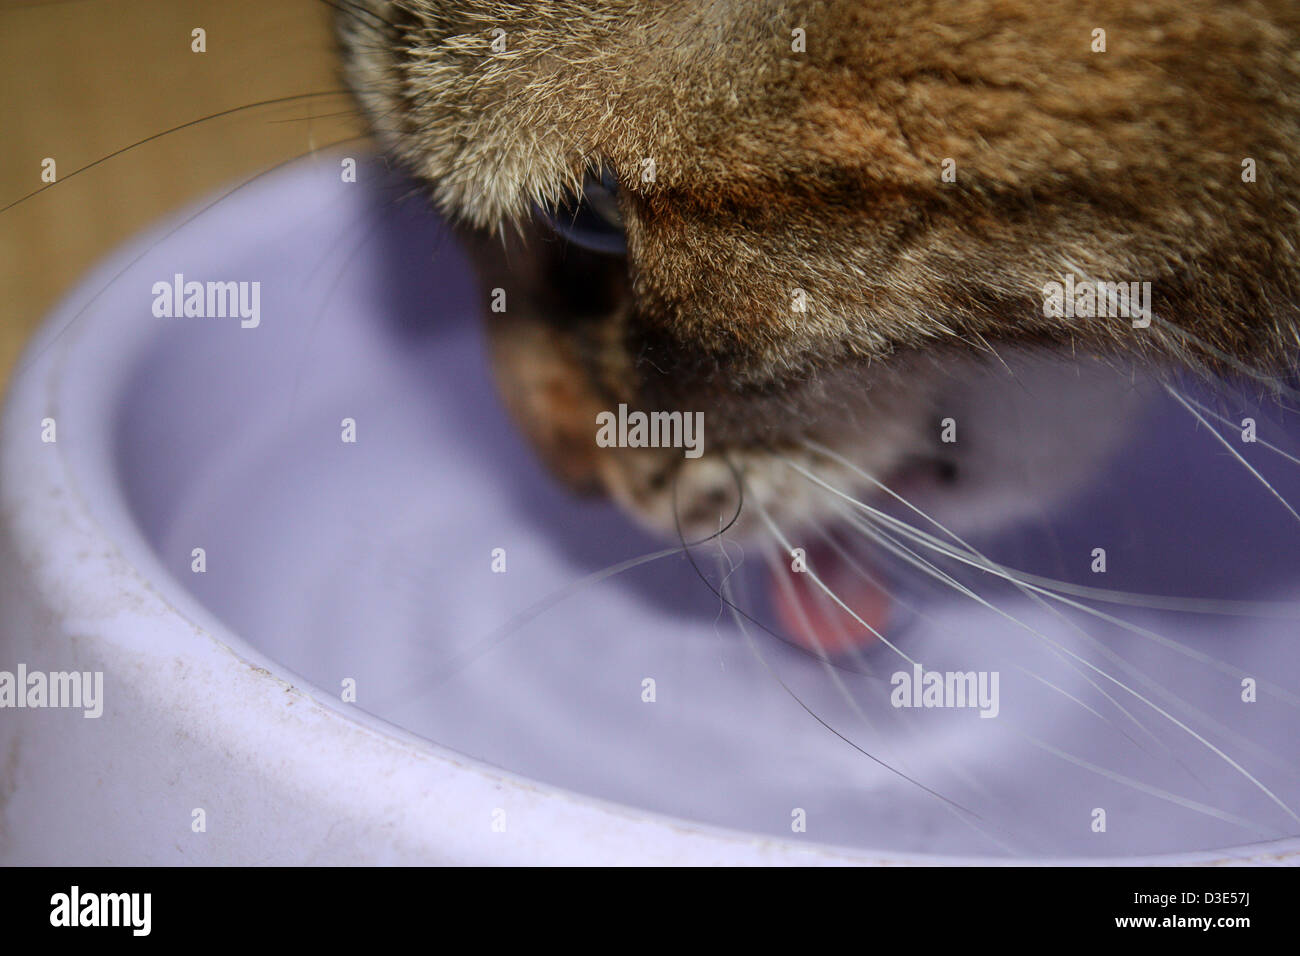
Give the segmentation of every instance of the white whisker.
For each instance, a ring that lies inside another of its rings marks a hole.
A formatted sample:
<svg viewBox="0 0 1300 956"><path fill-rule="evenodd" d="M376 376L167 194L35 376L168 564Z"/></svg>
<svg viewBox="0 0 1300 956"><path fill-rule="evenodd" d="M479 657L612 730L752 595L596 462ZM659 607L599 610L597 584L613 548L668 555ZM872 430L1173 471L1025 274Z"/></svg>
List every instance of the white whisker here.
<svg viewBox="0 0 1300 956"><path fill-rule="evenodd" d="M816 655L838 693L842 696L856 715L865 722L874 734L877 729L866 713L862 709L845 684L836 669L830 662L828 653L822 644L795 590L778 558L772 554L771 550L765 550L764 556L772 571L772 575L784 592L792 608L800 619L804 632L815 645Z"/></svg>
<svg viewBox="0 0 1300 956"><path fill-rule="evenodd" d="M889 551L913 566L923 566L923 570L936 575L960 593L976 601L995 613L1032 632L1038 633L1019 619L998 608L923 558L881 529L872 527L866 522L858 523L857 517L845 511L845 518ZM1140 720L1095 682L1079 667L1054 648L1048 647L1050 652L1092 686L1137 727L1159 744L1159 740ZM1041 604L1043 599L1031 595Z"/></svg>
<svg viewBox="0 0 1300 956"><path fill-rule="evenodd" d="M795 702L800 708L821 725L856 751L891 773L905 780L936 799L966 824L1011 856L1021 855L1018 849L992 833L987 826L981 825L979 815L955 802L875 756L833 726L809 707L772 668L760 651L744 620L730 594L730 585L727 581L721 590L727 600L736 624L752 653L764 669Z"/></svg>
<svg viewBox="0 0 1300 956"><path fill-rule="evenodd" d="M886 638L875 628L866 622L846 604L809 568L805 573L840 607L856 620L884 645L892 650L910 664L916 666L917 662ZM788 554L793 548L789 541L775 524L761 502L756 502L760 516Z"/></svg>
<svg viewBox="0 0 1300 956"><path fill-rule="evenodd" d="M1037 738L1017 730L1019 734L1035 746L1077 766L1138 791L1193 811L1242 827L1267 838L1277 838L1287 835L1282 831L1261 827L1256 823L1225 811L1181 796L1089 762L1059 749Z"/></svg>
<svg viewBox="0 0 1300 956"><path fill-rule="evenodd" d="M1186 401L1208 415L1230 428L1235 429L1241 427L1226 416L1216 412L1207 406L1188 396L1182 396ZM1255 443L1275 453L1294 464L1300 465L1300 459L1262 438L1255 436Z"/></svg>
<svg viewBox="0 0 1300 956"><path fill-rule="evenodd" d="M1121 774L1081 761L1053 748L1048 748L1052 752L1113 780L1197 811L1246 826L1256 832L1267 833L1256 826L1220 810L1136 781ZM939 576L961 593L1040 637L1045 637L1032 627L1001 610L883 532L878 535L865 525L861 528L888 550L915 565L922 565ZM1017 665L1018 669L1095 715L1135 745L1139 750L1150 755L1149 751L1102 714L1029 669ZM1122 712L1157 743L1161 743L1148 729L1110 697L1106 695ZM1198 783L1203 782L1180 761L1176 761ZM1057 656L1064 660L1058 649L1048 648ZM1076 666L1065 660L1067 665L1076 670ZM1017 729L1017 733L1034 740Z"/></svg>
<svg viewBox="0 0 1300 956"><path fill-rule="evenodd" d="M1238 762L1211 741L1150 699L1082 657L1043 634L1030 628L1031 633L1067 654L1106 680L1114 684L1178 727L1233 768L1290 817L1300 824L1300 816L1261 781ZM950 558L1007 579L1017 586L1036 591L1054 600L1120 624L1118 619L1042 588L1020 582L1003 572L992 562L982 558L978 562L958 552L929 535L915 530L886 514L862 503L818 478L792 462L787 462L790 466L821 486L876 517L908 529L905 533L940 550ZM953 533L909 503L903 502L951 536L973 553L979 554ZM991 609L1023 627L1024 625L990 605ZM883 489L882 483L864 474L866 478ZM1209 723L1209 718L1190 708Z"/></svg>
<svg viewBox="0 0 1300 956"><path fill-rule="evenodd" d="M1235 459L1244 466L1287 510L1299 523L1300 515L1268 481L1214 428L1210 425L1208 421L1177 392L1171 386L1165 385L1165 390L1202 424L1216 440L1224 446Z"/></svg>

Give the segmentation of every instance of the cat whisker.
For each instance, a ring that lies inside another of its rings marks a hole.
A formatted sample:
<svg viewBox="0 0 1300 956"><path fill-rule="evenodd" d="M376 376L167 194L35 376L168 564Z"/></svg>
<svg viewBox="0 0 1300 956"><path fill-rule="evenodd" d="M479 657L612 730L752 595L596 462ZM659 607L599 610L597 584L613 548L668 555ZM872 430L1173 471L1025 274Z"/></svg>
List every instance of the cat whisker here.
<svg viewBox="0 0 1300 956"><path fill-rule="evenodd" d="M865 509L877 520L892 526L910 538L955 560L1007 580L1040 605L1045 606L1040 594L1151 640L1236 678L1243 676L1244 672L1208 655L1185 646L1164 636L1053 593L1049 587L1039 587L1020 572L993 562L960 539L956 539L965 552L960 552L936 538L896 518L846 496L836 490L837 494L849 501L859 509ZM1142 675L1081 628L1054 612L1087 640L1118 664L1146 681ZM1297 699L1282 688L1268 683L1267 688L1285 701L1295 704ZM1150 685L1169 695L1159 684L1148 681ZM939 527L952 536L951 531L934 522ZM919 508L914 510L931 521ZM1182 700L1171 694L1173 699L1183 704Z"/></svg>
<svg viewBox="0 0 1300 956"><path fill-rule="evenodd" d="M893 554L902 556L906 562L920 567L929 575L933 576L947 587L953 587L961 593L969 593L963 586L890 536L886 540L880 536L885 534L884 530L872 526L868 517L850 509L841 504L838 510L843 520L863 531ZM1054 649L1049 648L1050 652L1076 673L1136 726L1159 744L1154 734L1108 692L1085 672ZM1040 605L1065 620L1063 616L1050 607L1038 595L1029 595ZM1141 749L1147 752L1123 731L1118 731ZM847 560L849 556L840 550L841 556ZM1031 674L1042 681L1039 675Z"/></svg>
<svg viewBox="0 0 1300 956"><path fill-rule="evenodd" d="M875 540L889 551L901 557L913 565L921 568L934 576L939 580L966 596L976 601L991 610L1036 633L1033 629L997 608L985 599L968 588L909 549L874 533L871 529L865 528ZM884 643L889 646L889 642L883 640L875 629L871 628L820 580L810 567L805 573L809 574L827 596L838 606L846 610ZM790 550L790 544L778 530L759 501L760 513L787 552ZM1105 722L1126 738L1133 742L1138 749L1149 754L1147 750L1136 743L1131 736L1121 731L1110 721L1102 717ZM1120 710L1140 727L1149 734L1151 733L1134 717L1121 707ZM812 639L816 641L815 631L805 620L805 624ZM781 580L785 581L785 575L777 575ZM1159 743L1158 739L1151 735L1153 740ZM819 652L824 649L818 644Z"/></svg>
<svg viewBox="0 0 1300 956"><path fill-rule="evenodd" d="M870 521L844 509L843 514L847 520L865 533L880 546L912 566L920 569L958 592L1024 628L1034 630L995 606L990 602L935 566L879 527L873 527ZM1076 665L1054 648L1049 648L1050 652L1082 677L1102 694L1123 714L1158 743L1158 739L1133 715L1096 684ZM1116 726L1107 720L1108 725Z"/></svg>
<svg viewBox="0 0 1300 956"><path fill-rule="evenodd" d="M1056 610L1049 607L1050 611L1074 630L1092 647L1123 670L1167 700L1198 718L1214 730L1277 769L1294 776L1298 771L1270 752L1229 729L1143 673L1090 634ZM1010 582L1038 605L1048 607L1038 594L1043 594L1084 613L1161 644L1237 677L1243 673L1207 655L1192 651L1161 635L1115 617L1007 577ZM995 574L996 566L979 555L982 563L971 563L952 551L950 557ZM1154 739L1159 739L1107 693L1106 696L1115 706ZM1294 698L1282 689L1269 684L1268 688L1285 702L1291 703ZM1116 683L1116 679L1089 664L1090 668ZM1181 760L1178 764L1191 772ZM1121 688L1133 692L1125 685L1120 683ZM1259 685L1262 689L1266 683L1261 681Z"/></svg>
<svg viewBox="0 0 1300 956"><path fill-rule="evenodd" d="M869 521L860 515L856 515L846 510L844 514L846 520L866 533L883 547L911 564L939 577L942 582L1023 628L1038 633L1018 619L995 607L989 602L934 566L879 527L872 527ZM1055 647L1049 646L1048 651L1065 665L1077 674L1104 697L1125 717L1156 743L1164 746L1151 730L1083 670ZM1063 620L1066 619L1034 594L1028 596ZM1132 741L1128 735L1116 727L1117 731ZM1138 748L1148 753L1145 748L1133 741Z"/></svg>
<svg viewBox="0 0 1300 956"><path fill-rule="evenodd" d="M1209 355L1229 368L1262 384L1275 396L1284 395L1293 400L1300 400L1300 392L1284 384L1278 376L1253 367L1211 344L1188 330L1166 320L1152 310L1150 314L1151 325L1165 334L1161 345L1177 358L1182 366L1199 374L1207 381L1215 381L1217 377L1202 356ZM1068 258L1062 257L1061 262L1083 280L1096 284L1097 280ZM1189 345L1200 351L1200 355L1190 349Z"/></svg>
<svg viewBox="0 0 1300 956"><path fill-rule="evenodd" d="M1218 809L1136 781L1115 772L1089 764L1053 748L1048 748L1054 753L1115 781L1129 785L1139 790L1197 811L1244 826L1255 832L1268 832L1249 822ZM986 600L904 546L892 540L891 536L877 536L876 541L890 551L922 567L962 593L1004 616L1009 616L995 608ZM1101 713L1064 691L1048 680L1028 669L1018 665L1018 668L1100 719L1144 753L1151 755L1148 750ZM1126 711L1119 708L1145 731L1144 727ZM815 633L805 620L805 625L815 641ZM845 697L852 701L847 689L840 686ZM783 574L778 574L778 579L790 587ZM865 717L861 710L854 704L855 712ZM1033 630L1023 623L1009 618L1024 627ZM1029 739L1034 740L1017 729L1016 732ZM1190 776L1200 782L1198 778L1188 770ZM1153 736L1157 743L1161 742Z"/></svg>
<svg viewBox="0 0 1300 956"><path fill-rule="evenodd" d="M1042 588L1017 581L933 519L928 519L953 537L980 560L974 560L927 534L917 531L904 523L845 494L790 462L789 464L819 484L879 519L900 527L900 532L960 562L1004 578L1018 587L1030 589L1067 605L1139 633L1145 630ZM1214 743L1152 700L1094 664L1038 631L1030 628L1031 633L1065 653L1086 667L1132 696L1207 748L1241 775L1290 817L1300 824L1300 816L1261 781ZM1091 638L1089 642L1117 663L1123 660ZM1211 718L1180 700L1182 705L1207 723L1216 724ZM991 609L1017 623L1021 623L990 605ZM883 488L883 484L870 479ZM1148 684L1155 683L1143 678Z"/></svg>
<svg viewBox="0 0 1300 956"><path fill-rule="evenodd" d="M364 114L357 108L320 114L312 114L305 116L265 121L269 125L275 125L310 122L316 120L329 119L343 117L360 117Z"/></svg>
<svg viewBox="0 0 1300 956"><path fill-rule="evenodd" d="M730 581L725 581L722 586L720 593L731 610L735 623L752 654L766 672L799 707L821 726L859 753L888 772L902 779L938 801L966 823L1009 855L1018 855L1018 849L990 832L980 815L947 797L873 754L842 732L821 716L798 695L774 669L764 656L746 625L747 616L739 611L739 605L732 599Z"/></svg>
<svg viewBox="0 0 1300 956"><path fill-rule="evenodd" d="M883 592L889 592L885 582L865 569L847 549L839 543L827 528L819 526L820 537L835 553L839 560L874 587ZM849 647L847 653L856 661L865 661L865 652L857 646L857 642L849 640L850 635L837 614L827 614L822 617L831 623L842 646ZM988 797L993 796L986 786L945 755L943 759L948 769L968 786ZM891 710L903 731L914 739L919 733L916 727L904 719L901 711ZM923 618L927 616L923 611L892 594L890 601ZM824 609L833 609L834 605L819 591L812 594L812 599L819 601ZM807 633L813 633L811 624L805 617L802 623ZM784 582L784 572L781 577Z"/></svg>
<svg viewBox="0 0 1300 956"><path fill-rule="evenodd" d="M14 368L12 375L17 378L40 357L58 342L62 337L117 280L147 256L159 245L218 205L261 179L317 150L313 150L308 153L291 157L262 170L206 204L162 235L134 258L122 266L103 286L90 296L78 311L37 349L25 352L23 361ZM329 149L346 143L366 139L365 134L341 138L319 148Z"/></svg>
<svg viewBox="0 0 1300 956"><path fill-rule="evenodd" d="M918 663L886 638L875 628L862 619L858 614L837 596L810 567L805 573L837 605L851 616L879 641L914 666ZM791 543L775 524L761 502L758 502L758 513L768 528L777 539L787 554L793 549Z"/></svg>
<svg viewBox="0 0 1300 956"><path fill-rule="evenodd" d="M764 556L772 572L772 577L776 579L800 620L805 633L814 644L817 658L824 668L833 686L846 702L857 717L863 721L874 734L877 729L870 718L862 709L830 661L830 656L825 647L821 642L799 598L782 565L772 549L768 548L764 551Z"/></svg>
<svg viewBox="0 0 1300 956"><path fill-rule="evenodd" d="M514 615L501 626L474 642L472 646L450 656L437 671L426 674L408 688L395 694L392 699L407 702L425 695L495 647L507 640L527 624L569 598L591 586L645 564L678 554L685 554L697 573L715 595L721 594L700 570L693 557L692 549L722 538L739 519L745 504L742 485L734 514L719 530L695 542L687 542L678 520L679 544L618 562L584 576L553 591ZM676 478L673 489L674 512L676 515ZM733 469L733 474L739 483L739 473ZM383 711L385 706L379 705L376 711Z"/></svg>
<svg viewBox="0 0 1300 956"><path fill-rule="evenodd" d="M30 200L38 195L79 175L156 140L215 119L267 106L329 96L351 95L348 90L329 90L274 98L255 102L215 112L158 132L129 144L59 177L56 182L47 183L0 208L1 214Z"/></svg>
<svg viewBox="0 0 1300 956"><path fill-rule="evenodd" d="M1258 823L1217 808L1148 784L1131 777L1091 763L1013 727L1013 731L1034 746L1088 771L1126 786L1134 790L1198 813L1236 825L1266 838L1274 839L1288 835L1285 831L1263 827Z"/></svg>
<svg viewBox="0 0 1300 956"><path fill-rule="evenodd" d="M819 537L836 555L839 560L870 585L883 593L889 593L887 583L871 573L842 545L836 539L827 527L818 526ZM923 612L907 601L891 594L891 603L919 616L924 616ZM861 659L863 652L857 648L857 642L846 640L841 643L849 646L851 655L856 659ZM841 627L837 617L832 615L839 636L845 638L849 637L845 628ZM829 606L833 607L819 591L817 597Z"/></svg>
<svg viewBox="0 0 1300 956"><path fill-rule="evenodd" d="M1189 342L1204 352L1213 356L1227 367L1260 383L1274 396L1285 396L1293 401L1300 401L1300 392L1282 383L1279 377L1256 369L1217 348L1189 331L1165 320L1153 312L1151 316L1152 322L1185 342ZM1204 363L1193 359L1184 349L1185 363L1188 367L1201 370L1207 379L1212 381L1216 378L1213 373L1204 368Z"/></svg>
<svg viewBox="0 0 1300 956"><path fill-rule="evenodd" d="M1083 605L1066 601L1063 594L1152 609L1207 613L1252 614L1263 617L1292 618L1295 605L1287 602L1230 601L1173 597L1086 587L1030 574L990 560L973 549L960 537L905 499L831 450L810 442L808 447L845 465L942 531L964 549L965 556L958 559L1017 584L1021 585L1154 641L1171 650L1210 666L1238 679L1247 675L1240 669L1164 636ZM900 526L932 548L941 549L950 547L940 540L892 516L870 507L811 475L792 462L786 464L859 510L864 509L880 520ZM1261 681L1259 685L1295 706L1300 706L1300 698L1277 685Z"/></svg>
<svg viewBox="0 0 1300 956"><path fill-rule="evenodd" d="M375 714L381 714L397 702L408 704L423 697L459 673L491 650L502 644L529 623L576 594L596 584L635 568L683 552L683 547L674 546L627 559L594 571L551 592L514 615L502 625L475 641L468 647L447 657L436 671L426 673L375 705Z"/></svg>
<svg viewBox="0 0 1300 956"><path fill-rule="evenodd" d="M1272 485L1234 448L1230 442L1226 439L1190 404L1174 389L1166 383L1165 390L1204 426L1216 440L1226 448L1232 456L1276 498L1296 520L1300 523L1300 515Z"/></svg>
<svg viewBox="0 0 1300 956"><path fill-rule="evenodd" d="M1133 714L1087 675L1084 671L1066 657L1067 655L1081 662L1135 696L1140 700L1145 700L1126 685L1053 642L1041 632L989 603L963 586L954 582L956 589L1036 636L1043 639L1048 645L1047 649L1068 667L1077 673L1108 700L1123 715L1166 752L1173 762L1198 783L1205 785L1197 774ZM1157 690L1209 723L1226 736L1237 738L1232 732L1212 721L1158 684L1148 681L1137 671L1082 629L1049 606L1038 595L1026 592L1026 596L1055 615L1066 623L1089 643L1114 662L1148 684L1153 684ZM932 568L934 567L881 529L873 529L864 521L858 525L883 544L882 536L888 538L900 549L899 553L908 561L918 561ZM1106 722L1143 752L1151 756L1150 751L1110 722ZM1263 750L1262 757L1271 764L1278 767L1280 763L1273 755ZM1246 745L1253 750L1260 750L1247 741ZM948 575L943 576L951 581ZM1029 672L1035 677L1040 676Z"/></svg>
<svg viewBox="0 0 1300 956"><path fill-rule="evenodd" d="M1204 413L1230 428L1239 428L1238 424L1228 418L1189 396L1183 395L1184 400ZM1260 445L1296 465L1300 465L1300 458L1291 454L1262 438L1255 436L1255 443Z"/></svg>
<svg viewBox="0 0 1300 956"><path fill-rule="evenodd" d="M1151 756L1151 752L1122 728L1086 702L1075 696L1039 674L1016 663L1015 668L1031 679L1043 684L1058 694L1068 699L1106 724L1130 742L1134 747ZM1114 699L1089 678L1085 676L1084 680L1137 724L1136 719L1116 703ZM1145 732L1146 728L1139 723L1139 725ZM1082 672L1075 668L1082 676Z"/></svg>

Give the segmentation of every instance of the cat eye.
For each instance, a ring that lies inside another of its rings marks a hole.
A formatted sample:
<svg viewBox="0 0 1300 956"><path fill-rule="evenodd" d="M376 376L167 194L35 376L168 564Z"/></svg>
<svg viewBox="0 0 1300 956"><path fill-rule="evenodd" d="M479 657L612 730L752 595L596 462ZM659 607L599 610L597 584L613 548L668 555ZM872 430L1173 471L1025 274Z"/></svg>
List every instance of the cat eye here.
<svg viewBox="0 0 1300 956"><path fill-rule="evenodd" d="M580 197L572 196L553 209L535 207L540 218L561 238L584 249L612 255L626 254L625 234L618 204L618 183L612 171L603 168L597 173L588 172L584 180L583 191Z"/></svg>

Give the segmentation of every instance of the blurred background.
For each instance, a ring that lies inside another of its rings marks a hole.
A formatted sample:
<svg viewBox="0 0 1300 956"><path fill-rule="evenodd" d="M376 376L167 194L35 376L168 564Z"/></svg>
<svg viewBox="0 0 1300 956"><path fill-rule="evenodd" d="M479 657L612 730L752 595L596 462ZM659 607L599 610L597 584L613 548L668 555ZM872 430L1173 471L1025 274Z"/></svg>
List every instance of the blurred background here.
<svg viewBox="0 0 1300 956"><path fill-rule="evenodd" d="M13 372L24 341L66 290L103 255L159 218L220 189L229 189L287 160L361 134L363 127L347 95L301 96L342 90L333 28L334 10L321 0L45 0L41 2L0 2L0 301L0 387ZM42 192L42 164L47 157L55 159L57 182ZM205 30L206 52L193 52L192 30Z"/></svg>

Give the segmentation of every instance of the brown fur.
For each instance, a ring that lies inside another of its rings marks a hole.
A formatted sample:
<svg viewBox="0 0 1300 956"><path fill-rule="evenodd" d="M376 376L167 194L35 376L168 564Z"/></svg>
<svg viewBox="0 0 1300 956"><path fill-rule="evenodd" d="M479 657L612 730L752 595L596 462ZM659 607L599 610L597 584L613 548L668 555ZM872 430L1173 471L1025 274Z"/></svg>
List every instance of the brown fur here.
<svg viewBox="0 0 1300 956"><path fill-rule="evenodd" d="M714 449L755 450L808 436L812 403L826 399L826 381L851 376L860 392L918 363L914 355L972 354L1019 344L1171 357L1216 366L1289 367L1296 349L1300 272L1300 177L1290 157L1300 137L1300 7L1291 0L1093 0L903 0L785 4L763 0L563 2L484 0L371 0L374 17L348 17L349 71L385 148L429 184L441 208L465 224L491 284L510 290L513 315L497 321L496 337L525 337L536 349L501 345L507 398L549 457L578 481L594 477L631 501L647 479L629 479L590 447L590 410L622 399L644 407L707 408ZM599 162L618 174L628 247L627 262L548 250L546 231L528 220L530 205L554 203ZM1151 281L1156 322L1147 330L1118 319L1045 319L1040 289L1068 271L1100 279ZM590 283L616 291L586 316L552 291ZM506 233L511 257L474 238ZM506 30L507 53L489 49L495 27ZM807 52L790 50L795 26L807 31ZM1089 48L1096 27L1107 30L1107 53ZM1241 181L1245 157L1257 161L1258 182ZM795 288L808 293L808 312L790 308ZM956 161L957 183L941 181L943 160ZM655 182L639 177L646 157L655 160Z"/></svg>

